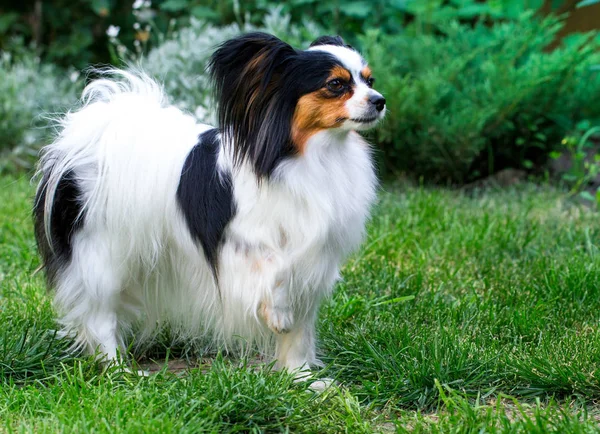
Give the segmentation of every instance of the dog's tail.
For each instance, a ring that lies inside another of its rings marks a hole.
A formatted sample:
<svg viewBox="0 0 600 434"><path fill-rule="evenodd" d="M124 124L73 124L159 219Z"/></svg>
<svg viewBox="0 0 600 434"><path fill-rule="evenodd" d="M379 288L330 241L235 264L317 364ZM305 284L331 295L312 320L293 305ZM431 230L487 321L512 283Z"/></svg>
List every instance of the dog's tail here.
<svg viewBox="0 0 600 434"><path fill-rule="evenodd" d="M51 226L55 197L61 181L75 177L81 183L85 183L86 194L80 207L80 214L92 206L94 201L102 196L98 194L104 183L99 182L110 171L122 184L128 181L123 175L136 170L131 165L140 149L139 131L147 130L166 111L167 99L160 85L142 72L133 70L126 71L114 69L97 69L90 72L100 76L85 87L81 100L81 106L78 110L69 112L60 118L53 119L57 133L56 140L42 149L37 175L40 179L35 207L38 243L42 234L50 251L54 251ZM178 111L179 117L184 115Z"/></svg>

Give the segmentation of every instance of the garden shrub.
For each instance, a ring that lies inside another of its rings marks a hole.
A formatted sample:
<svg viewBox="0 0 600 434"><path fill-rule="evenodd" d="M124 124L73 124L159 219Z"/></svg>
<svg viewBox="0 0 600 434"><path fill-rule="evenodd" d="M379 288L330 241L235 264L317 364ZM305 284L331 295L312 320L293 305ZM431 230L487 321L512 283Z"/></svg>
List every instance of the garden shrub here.
<svg viewBox="0 0 600 434"><path fill-rule="evenodd" d="M119 38L127 46L134 46L144 52L160 43L161 35L173 29L187 27L193 18L219 26L245 22L260 26L267 10L279 5L295 24L307 18L323 27L327 33L340 34L353 44L357 35L363 34L369 29L377 28L388 34L401 32L407 23L418 17L424 25L436 27L440 21L455 19L465 22L482 19L495 21L509 19L525 9L538 9L545 0L505 0L484 2L476 0L367 0L326 1L318 0L288 0L284 2L272 0L143 0L25 0L0 3L0 50L10 49L10 41L16 35L26 38L24 42L36 44L43 59L65 67L72 66L83 68L95 63L116 62L117 58L109 50L110 29L119 29ZM568 0L553 0L545 4L555 10L569 4Z"/></svg>
<svg viewBox="0 0 600 434"><path fill-rule="evenodd" d="M77 101L79 84L77 72L66 73L52 65L42 63L36 54L21 47L16 56L6 52L0 52L0 172L30 167L35 158L40 147L47 142L52 132L49 127L49 119L53 114L62 112Z"/></svg>
<svg viewBox="0 0 600 434"><path fill-rule="evenodd" d="M40 148L50 140L53 133L50 119L54 116L63 113L76 103L82 87L82 81L75 70L66 71L56 66L41 61L37 54L19 44L14 44L14 53L0 52L0 173L9 170L31 168ZM139 61L145 71L162 81L173 103L196 116L200 121L214 123L210 100L210 88L205 70L206 61L219 43L244 31L262 30L279 36L295 46L306 46L322 33L314 24L307 22L301 25L291 24L289 16L282 13L280 8L273 8L266 15L261 26L231 24L222 28L192 18L190 26L163 38L164 42ZM129 59L137 54L129 52Z"/></svg>
<svg viewBox="0 0 600 434"><path fill-rule="evenodd" d="M598 53L600 39L589 34L570 37L564 45L551 52L545 49L554 39L561 25L557 18L540 19L529 12L490 24L489 20L445 20L413 10L414 21L401 33L392 35L375 28L357 38L356 44L369 61L377 79L376 88L386 96L388 103L387 119L371 135L372 140L381 150L380 167L390 173L397 171L439 182L466 183L506 167L540 168L565 135L584 118L595 124L600 117L600 106L597 102L600 86L598 71L591 66L600 64ZM189 26L161 35L161 42L139 61L143 69L163 82L172 102L204 122L215 123L205 65L217 44L242 32L259 30L275 34L296 47L307 47L310 42L327 31L311 21L295 22L283 7L270 8L257 26L247 17L234 24L218 27L209 21L190 18ZM76 101L78 83L70 82L69 74L42 62L30 51L14 57L4 52L0 64L0 168L26 165L49 136L44 114L63 111ZM115 52L131 61L137 59L139 51L127 50L118 38L113 38Z"/></svg>
<svg viewBox="0 0 600 434"><path fill-rule="evenodd" d="M374 132L374 140L383 150L382 164L385 169L421 176L437 182L464 183L489 174L505 167L525 168L540 167L566 134L580 119L600 119L600 77L593 65L598 63L599 38L594 35L579 35L573 37L560 47L550 52L544 49L554 40L561 25L557 18L540 19L527 12L518 19L489 26L478 24L473 26L452 22L433 35L410 29L400 35L390 36L373 29L360 39L363 51L378 79L376 86L388 99L388 112L385 124Z"/></svg>

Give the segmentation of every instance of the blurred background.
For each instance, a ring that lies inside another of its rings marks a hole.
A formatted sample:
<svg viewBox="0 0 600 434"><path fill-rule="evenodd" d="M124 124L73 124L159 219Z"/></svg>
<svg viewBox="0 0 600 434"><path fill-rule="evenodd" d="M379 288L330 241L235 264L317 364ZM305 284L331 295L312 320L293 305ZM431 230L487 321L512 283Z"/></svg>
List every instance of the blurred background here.
<svg viewBox="0 0 600 434"><path fill-rule="evenodd" d="M369 136L376 146L379 171L384 178L408 178L422 182L463 187L491 184L503 186L525 179L563 184L571 194L593 204L600 203L600 0L492 0L291 0L282 2L270 0L235 1L229 0L30 0L0 3L0 172L30 171L40 148L52 136L51 119L75 104L87 78L85 69L91 65L135 63L163 82L173 102L205 122L213 122L204 65L217 43L248 30L260 30L275 34L296 47L306 47L320 34L338 34L364 54L373 69L377 87L387 98L389 112L384 124Z"/></svg>

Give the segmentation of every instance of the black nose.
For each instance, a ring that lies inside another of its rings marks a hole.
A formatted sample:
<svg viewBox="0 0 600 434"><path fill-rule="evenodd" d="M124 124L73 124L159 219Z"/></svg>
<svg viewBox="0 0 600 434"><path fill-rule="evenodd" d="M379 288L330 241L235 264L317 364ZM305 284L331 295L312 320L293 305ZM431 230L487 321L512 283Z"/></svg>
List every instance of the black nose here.
<svg viewBox="0 0 600 434"><path fill-rule="evenodd" d="M380 95L374 95L369 98L370 102L375 105L377 111L381 111L384 109L386 102L385 98L384 98Z"/></svg>

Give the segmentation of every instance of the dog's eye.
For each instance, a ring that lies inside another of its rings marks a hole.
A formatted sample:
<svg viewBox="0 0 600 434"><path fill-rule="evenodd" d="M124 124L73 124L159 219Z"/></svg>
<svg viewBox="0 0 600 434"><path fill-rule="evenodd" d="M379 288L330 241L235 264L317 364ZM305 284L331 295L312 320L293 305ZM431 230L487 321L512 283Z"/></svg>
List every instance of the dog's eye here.
<svg viewBox="0 0 600 434"><path fill-rule="evenodd" d="M337 79L336 79L329 81L327 84L328 89L335 92L338 91L342 90L342 89L344 86L341 80Z"/></svg>
<svg viewBox="0 0 600 434"><path fill-rule="evenodd" d="M373 77L370 77L366 79L366 83L369 88L372 88L374 84L375 80Z"/></svg>

